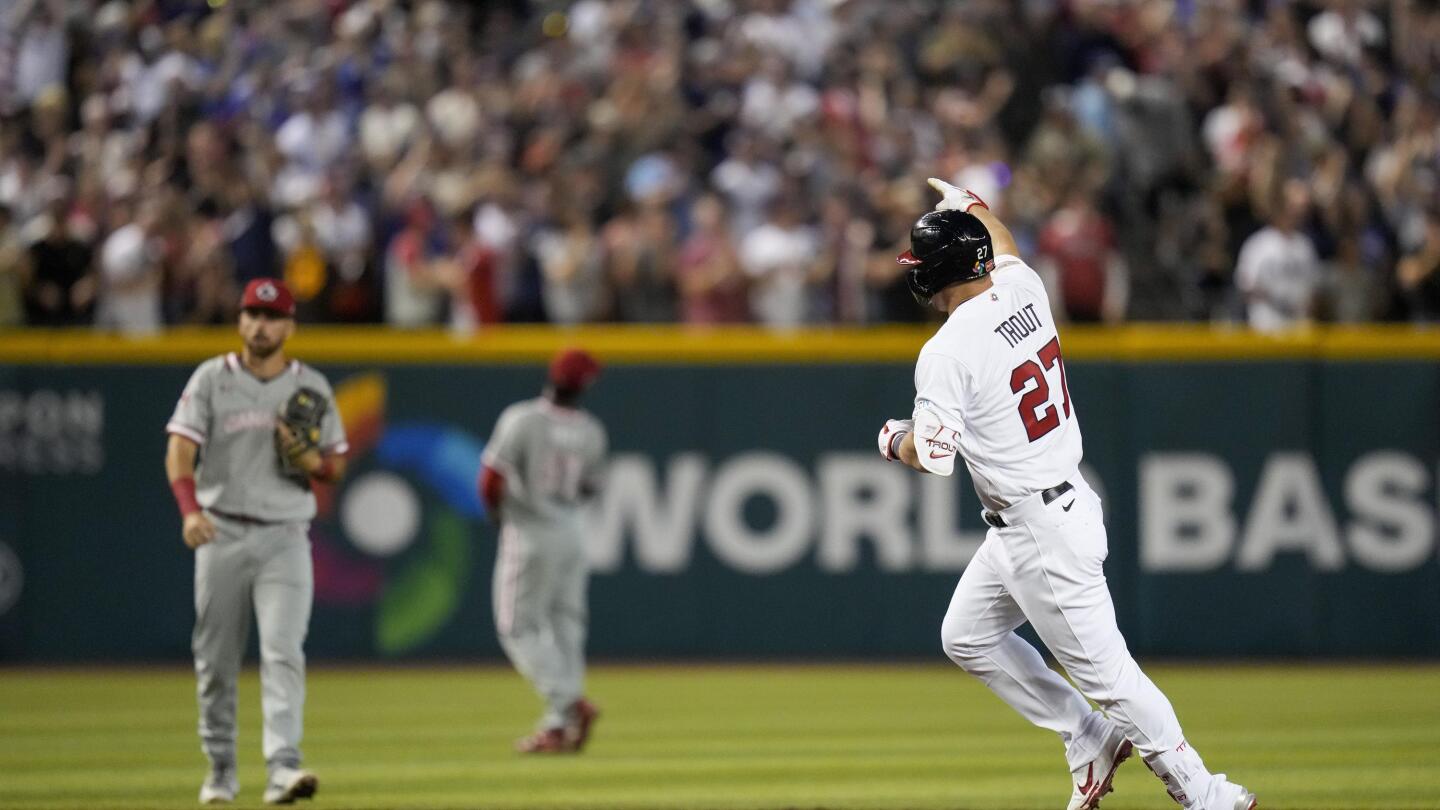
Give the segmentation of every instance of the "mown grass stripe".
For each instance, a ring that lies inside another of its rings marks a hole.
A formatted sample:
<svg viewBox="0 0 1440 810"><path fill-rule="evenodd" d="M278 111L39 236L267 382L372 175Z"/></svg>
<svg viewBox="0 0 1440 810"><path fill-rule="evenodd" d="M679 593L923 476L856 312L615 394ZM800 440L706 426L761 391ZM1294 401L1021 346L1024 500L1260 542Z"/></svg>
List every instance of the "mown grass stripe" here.
<svg viewBox="0 0 1440 810"><path fill-rule="evenodd" d="M324 781L314 808L418 808L778 810L782 808L1021 810L1057 807L1069 794L1059 740L1024 723L980 685L942 661L931 665L598 667L590 687L606 710L592 750L582 757L530 760L511 753L510 741L531 726L538 702L516 675L501 668L312 668L305 751ZM1196 665L1149 667L1150 673L1174 699L1191 740L1212 764L1259 791L1266 809L1396 810L1440 807L1440 689L1440 665ZM191 808L204 767L194 735L193 677L186 667L137 670L0 669L0 808ZM241 807L257 807L264 769L259 757L258 684L250 671L241 686ZM1142 766L1123 769L1105 810L1169 807L1159 785Z"/></svg>

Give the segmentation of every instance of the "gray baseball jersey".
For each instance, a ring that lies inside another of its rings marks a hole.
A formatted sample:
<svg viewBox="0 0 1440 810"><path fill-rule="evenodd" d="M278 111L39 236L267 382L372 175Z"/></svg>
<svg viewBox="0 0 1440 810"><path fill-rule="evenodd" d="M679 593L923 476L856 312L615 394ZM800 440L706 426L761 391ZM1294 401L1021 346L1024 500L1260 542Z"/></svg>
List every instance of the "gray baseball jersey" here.
<svg viewBox="0 0 1440 810"><path fill-rule="evenodd" d="M315 516L316 502L310 490L282 474L275 443L275 428L278 411L296 389L307 386L323 393L329 402L322 424L321 446L324 451L344 453L349 448L331 387L322 374L295 360L282 374L263 382L245 370L235 352L209 359L198 367L187 384L166 429L198 443L202 447L195 476L197 499L203 508L271 522L306 522Z"/></svg>
<svg viewBox="0 0 1440 810"><path fill-rule="evenodd" d="M559 407L542 397L511 404L501 415L481 460L505 475L505 493L501 508L504 521L529 536L561 533L579 536L583 514L581 507L587 495L599 491L608 441L605 429L597 418L582 410Z"/></svg>
<svg viewBox="0 0 1440 810"><path fill-rule="evenodd" d="M552 730L567 725L584 690L584 646L588 623L587 596L588 571L583 545L583 502L600 487L607 442L606 432L597 418L581 410L560 407L541 397L513 404L502 413L482 457L485 464L500 471L506 479L501 507L502 529L492 592L497 630L507 656L538 691L547 705L539 727Z"/></svg>

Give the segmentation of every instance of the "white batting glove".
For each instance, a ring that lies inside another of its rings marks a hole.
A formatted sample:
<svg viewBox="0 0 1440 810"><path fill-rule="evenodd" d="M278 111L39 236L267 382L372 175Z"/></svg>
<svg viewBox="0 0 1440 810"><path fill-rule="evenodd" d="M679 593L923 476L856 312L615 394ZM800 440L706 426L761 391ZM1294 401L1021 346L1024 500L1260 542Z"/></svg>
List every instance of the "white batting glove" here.
<svg viewBox="0 0 1440 810"><path fill-rule="evenodd" d="M877 440L880 453L887 461L899 460L899 446L905 435L913 431L913 419L898 420L890 418L879 433Z"/></svg>
<svg viewBox="0 0 1440 810"><path fill-rule="evenodd" d="M978 205L988 210L988 205L977 195L967 189L962 189L938 178L930 178L926 181L933 189L941 194L943 198L935 207L935 211L952 210L968 211L972 207Z"/></svg>

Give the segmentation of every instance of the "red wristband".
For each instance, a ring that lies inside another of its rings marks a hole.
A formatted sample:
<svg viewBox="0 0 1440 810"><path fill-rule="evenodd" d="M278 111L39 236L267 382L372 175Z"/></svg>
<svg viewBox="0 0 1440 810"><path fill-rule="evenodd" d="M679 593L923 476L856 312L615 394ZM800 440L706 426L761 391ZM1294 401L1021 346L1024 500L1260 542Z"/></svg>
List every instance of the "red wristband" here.
<svg viewBox="0 0 1440 810"><path fill-rule="evenodd" d="M201 511L196 495L196 485L193 476L185 476L169 482L171 489L182 516L185 517L193 513Z"/></svg>
<svg viewBox="0 0 1440 810"><path fill-rule="evenodd" d="M482 467L479 483L479 493L481 500L491 515L498 513L503 497L505 482L503 474L493 467L487 465Z"/></svg>

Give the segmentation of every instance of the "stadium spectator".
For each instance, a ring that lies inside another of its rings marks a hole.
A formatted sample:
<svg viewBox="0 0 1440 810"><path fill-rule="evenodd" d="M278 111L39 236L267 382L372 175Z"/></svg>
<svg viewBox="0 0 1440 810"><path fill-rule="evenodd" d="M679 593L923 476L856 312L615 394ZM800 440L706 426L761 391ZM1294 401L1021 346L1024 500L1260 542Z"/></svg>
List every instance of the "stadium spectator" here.
<svg viewBox="0 0 1440 810"><path fill-rule="evenodd" d="M1248 322L1253 329L1265 332L1281 331L1308 322L1315 315L1315 296L1322 280L1319 261L1311 239L1300 228L1308 212L1309 204L1308 194L1303 184L1292 180L1285 183L1274 204L1275 208L1270 224L1251 235L1241 248L1236 271L1236 285L1245 297Z"/></svg>
<svg viewBox="0 0 1440 810"><path fill-rule="evenodd" d="M817 233L805 224L800 199L787 194L774 203L769 217L765 223L749 233L741 244L739 252L741 264L750 279L750 297L751 309L758 322L781 329L798 327L811 320L816 310L814 304L815 286L826 279L831 269L819 261Z"/></svg>
<svg viewBox="0 0 1440 810"><path fill-rule="evenodd" d="M499 273L500 255L498 251L484 243L478 235L470 217L464 213L452 217L450 236L453 255L447 260L451 265L442 275L449 279L451 300L450 328L459 333L469 333L485 325L497 324L503 320L503 303L500 297Z"/></svg>
<svg viewBox="0 0 1440 810"><path fill-rule="evenodd" d="M690 212L692 231L680 248L677 264L677 276L682 306L681 320L686 323L700 325L743 322L748 320L747 282L730 239L723 202L712 193L697 198Z"/></svg>
<svg viewBox="0 0 1440 810"><path fill-rule="evenodd" d="M1307 27L1307 34L1310 43L1321 56L1340 67L1356 65L1361 62L1365 51L1379 46L1384 43L1384 30L1378 18L1356 0L1332 0L1328 9L1320 12L1311 18Z"/></svg>
<svg viewBox="0 0 1440 810"><path fill-rule="evenodd" d="M272 211L266 202L259 198L249 182L240 179L231 183L224 191L228 213L223 225L223 233L229 260L235 271L235 284L241 288L253 279L278 277L281 272L281 258L274 237L275 220Z"/></svg>
<svg viewBox="0 0 1440 810"><path fill-rule="evenodd" d="M747 244L777 246L768 212L783 193L800 205L796 229L813 234L816 262L803 279L763 270L749 292L773 310L762 323L903 321L923 317L885 256L924 205L896 203L933 174L972 187L1006 217L1023 249L1037 250L1044 230L1076 209L1105 212L1113 234L1113 265L1102 320L1122 308L1135 319L1243 319L1240 247L1271 216L1267 190L1295 180L1313 200L1313 211L1298 226L1331 274L1316 285L1314 314L1328 319L1409 317L1417 303L1396 273L1402 257L1419 255L1440 169L1440 104L1431 87L1440 67L1440 7L1433 3L1151 3L887 3L882 0L736 0L732 3L588 0L555 6L371 0L279 0L261 5L80 0L20 0L0 9L0 196L27 248L51 230L50 201L67 197L68 232L96 256L134 208L154 199L177 207L161 229L164 322L211 322L230 305L211 292L288 269L313 290L305 318L441 325L465 297L436 274L470 239L447 225L469 216L479 244L494 252L493 289L507 321L685 320L690 311L685 246L695 227L684 214L715 193L727 209L728 252L744 258ZM413 199L434 206L423 239L405 224ZM58 315L28 298L40 322L84 320L76 311ZM326 196L329 177L348 179ZM1076 317L1097 315L1091 299Z"/></svg>
<svg viewBox="0 0 1440 810"><path fill-rule="evenodd" d="M405 90L403 76L393 70L375 78L371 85L373 89L371 103L366 107L359 120L358 135L361 152L371 171L381 175L395 165L416 136L423 120L416 106L404 97Z"/></svg>
<svg viewBox="0 0 1440 810"><path fill-rule="evenodd" d="M195 215L186 222L182 230L188 243L171 244L170 249L175 255L178 276L192 285L193 302L186 312L175 315L176 322L203 324L233 324L238 313L236 306L244 287L235 282L236 275L226 243L225 221L216 203L207 199L196 206Z"/></svg>
<svg viewBox="0 0 1440 810"><path fill-rule="evenodd" d="M894 182L878 198L877 224L873 236L873 243L866 258L865 281L867 292L867 320L871 322L894 322L917 321L924 317L924 312L916 307L902 268L895 258L910 247L910 232L915 219L913 211L925 205L924 189L907 183Z"/></svg>
<svg viewBox="0 0 1440 810"><path fill-rule="evenodd" d="M162 310L162 248L156 242L155 232L160 214L157 200L146 200L132 220L112 231L101 247L99 262L99 291L97 295L96 325L101 328L132 334L144 334L158 332L163 325Z"/></svg>
<svg viewBox="0 0 1440 810"><path fill-rule="evenodd" d="M1381 314L1388 303L1384 288L1374 271L1365 263L1361 237L1350 235L1341 239L1336 248L1334 257L1326 263L1323 271L1324 285L1321 295L1323 320L1351 324L1372 322ZM1401 265L1402 284L1404 267Z"/></svg>
<svg viewBox="0 0 1440 810"><path fill-rule="evenodd" d="M727 199L733 233L738 237L742 237L764 222L766 208L780 191L782 175L772 162L762 157L761 141L752 134L742 132L735 133L733 153L717 166L711 176L711 184Z"/></svg>
<svg viewBox="0 0 1440 810"><path fill-rule="evenodd" d="M450 70L450 80L447 86L429 100L425 107L426 118L432 130L443 144L451 150L466 150L473 146L474 140L478 135L482 122L480 106L474 95L468 88L473 70L468 59L458 64Z"/></svg>
<svg viewBox="0 0 1440 810"><path fill-rule="evenodd" d="M857 213L848 188L826 196L821 203L820 223L816 231L819 249L816 259L819 268L825 268L823 277L817 279L812 297L813 320L853 324L867 322L867 306L866 267L870 247L874 239L874 225Z"/></svg>
<svg viewBox="0 0 1440 810"><path fill-rule="evenodd" d="M321 188L326 174L344 158L351 146L350 127L343 113L335 105L330 87L324 84L299 89L303 100L301 109L286 120L275 134L275 146L287 161L275 179L273 196L277 202L286 205L299 205L317 195Z"/></svg>
<svg viewBox="0 0 1440 810"><path fill-rule="evenodd" d="M1422 321L1440 321L1440 271L1440 235L1440 213L1432 213L1427 219L1424 239L1416 248L1401 259L1398 268L1398 280L1412 319Z"/></svg>
<svg viewBox="0 0 1440 810"><path fill-rule="evenodd" d="M292 213L277 219L274 226L275 241L283 253L283 277L294 296L298 315L308 320L316 319L324 310L322 294L329 284L331 273L315 222L316 210L308 206L298 208Z"/></svg>
<svg viewBox="0 0 1440 810"><path fill-rule="evenodd" d="M369 264L373 240L370 216L358 200L348 178L337 174L326 180L319 200L311 205L311 214L317 242L329 271L329 288L327 296L331 319L343 321L361 320L368 312L376 296L371 290L371 276Z"/></svg>
<svg viewBox="0 0 1440 810"><path fill-rule="evenodd" d="M1076 189L1045 223L1039 234L1039 271L1043 275L1053 275L1064 317L1072 322L1091 323L1116 323L1124 318L1126 304L1127 272L1118 251L1113 227L1107 218L1095 207L1093 193Z"/></svg>
<svg viewBox="0 0 1440 810"><path fill-rule="evenodd" d="M747 82L742 92L740 121L753 130L773 139L782 140L789 136L798 124L816 113L819 105L818 95L813 87L792 77L786 62L777 56L764 59L758 73Z"/></svg>
<svg viewBox="0 0 1440 810"><path fill-rule="evenodd" d="M25 293L27 324L39 326L75 326L91 323L96 289L96 278L91 266L92 252L90 246L75 236L66 197L53 201L36 225L42 234L29 248L31 269L30 282Z"/></svg>
<svg viewBox="0 0 1440 810"><path fill-rule="evenodd" d="M20 22L15 27L17 44L14 65L13 89L19 101L32 103L45 91L65 86L67 78L67 66L70 62L68 43L64 28L65 6L61 0L21 0L9 10Z"/></svg>
<svg viewBox="0 0 1440 810"><path fill-rule="evenodd" d="M385 322L394 327L413 328L438 325L442 322L442 307L445 302L445 281L434 262L443 253L443 244L439 235L432 206L423 198L411 202L405 215L403 228L391 239L385 258Z"/></svg>
<svg viewBox="0 0 1440 810"><path fill-rule="evenodd" d="M11 210L0 204L0 329L18 327L24 324L23 293L29 281L30 267L29 256Z"/></svg>
<svg viewBox="0 0 1440 810"><path fill-rule="evenodd" d="M542 284L542 299L546 317L551 323L572 325L599 319L610 303L605 286L604 256L601 241L586 213L570 208L560 212L555 222L541 228L532 238L532 250L538 262Z"/></svg>
<svg viewBox="0 0 1440 810"><path fill-rule="evenodd" d="M623 322L666 322L674 320L674 269L677 251L676 228L673 218L661 202L647 201L615 218L606 225L601 236L605 258L607 280L613 292L617 319Z"/></svg>

